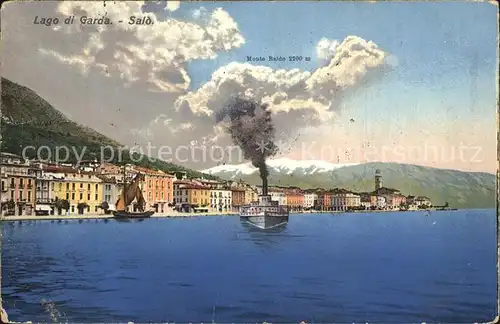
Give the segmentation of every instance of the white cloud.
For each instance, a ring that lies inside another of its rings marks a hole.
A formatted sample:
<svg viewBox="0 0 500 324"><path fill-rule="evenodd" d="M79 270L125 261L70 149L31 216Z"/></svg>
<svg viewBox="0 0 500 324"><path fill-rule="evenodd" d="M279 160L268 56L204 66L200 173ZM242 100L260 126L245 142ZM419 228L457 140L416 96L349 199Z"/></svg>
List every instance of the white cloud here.
<svg viewBox="0 0 500 324"><path fill-rule="evenodd" d="M174 11L177 10L180 6L180 1L172 1L168 0L166 1L167 3L165 9L170 11Z"/></svg>
<svg viewBox="0 0 500 324"><path fill-rule="evenodd" d="M216 70L208 81L195 91L191 91L178 97L174 104L175 112L164 112L172 122L167 126L163 123L151 123L147 128L159 138L177 139L186 142L193 140L221 145L231 144L231 140L223 131L220 125L215 125L214 113L220 109L231 95L240 94L253 97L268 104L272 112L278 138L289 138L296 135L304 128L326 124L339 113L343 96L346 91L360 86L369 75L378 73L388 66L386 60L389 54L378 48L375 43L350 35L336 46L334 57L314 71L275 69L265 66L233 62ZM189 127L183 124L189 122Z"/></svg>
<svg viewBox="0 0 500 324"><path fill-rule="evenodd" d="M63 63L77 65L86 73L91 66L99 67L104 74L117 74L127 83L142 82L149 84L152 91L180 92L188 89L190 82L186 69L186 62L197 59L215 59L219 51L227 51L241 46L246 42L239 31L237 23L223 9L219 8L210 13L205 24L186 22L171 18L160 21L155 14L142 12L143 1L129 2L117 2L104 8L101 3L91 2L70 1L59 4L58 9L59 14L94 17L106 17L114 24L110 25L86 25L81 27L79 23L61 28L61 36L67 35L71 38L76 32L81 37L86 37L86 44L81 52L62 53L44 49L46 55L51 55ZM149 17L153 23L152 25L130 25L127 20L129 16ZM173 11L179 7L179 1L166 1L168 10Z"/></svg>
<svg viewBox="0 0 500 324"><path fill-rule="evenodd" d="M319 60L326 61L330 60L335 54L336 52L337 47L340 43L336 40L331 40L326 38L322 38L318 43L316 47L316 53Z"/></svg>
<svg viewBox="0 0 500 324"><path fill-rule="evenodd" d="M282 69L276 70L269 67L234 62L220 68L212 74L211 79L197 90L188 93L179 97L175 103L176 110L190 117L211 117L213 113L223 106L228 97L235 94L249 95L270 105L270 109L276 116L276 123L289 127L301 127L307 124L325 122L333 117L344 91L357 86L360 81L370 72L375 71L386 65L385 59L388 55L374 43L355 36L349 36L336 46L335 54L326 65L310 72L297 69L286 70Z"/></svg>
<svg viewBox="0 0 500 324"><path fill-rule="evenodd" d="M208 12L205 7L200 7L200 8L193 10L192 15L193 18L196 19L203 19L207 16Z"/></svg>

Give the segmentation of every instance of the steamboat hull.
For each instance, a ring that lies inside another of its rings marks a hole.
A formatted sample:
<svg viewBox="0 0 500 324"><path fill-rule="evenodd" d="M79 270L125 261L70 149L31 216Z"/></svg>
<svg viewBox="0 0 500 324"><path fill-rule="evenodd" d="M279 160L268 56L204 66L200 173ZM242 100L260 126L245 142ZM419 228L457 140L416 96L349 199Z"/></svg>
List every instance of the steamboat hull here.
<svg viewBox="0 0 500 324"><path fill-rule="evenodd" d="M113 212L113 217L116 219L141 219L150 218L154 213L154 211L138 212L114 211L116 212Z"/></svg>
<svg viewBox="0 0 500 324"><path fill-rule="evenodd" d="M288 223L289 215L288 209L284 206L280 205L277 201L272 201L271 196L267 195L261 195L258 200L240 208L240 220L245 221L249 224L261 229L268 229L280 227L285 225Z"/></svg>
<svg viewBox="0 0 500 324"><path fill-rule="evenodd" d="M288 222L288 216L268 216L262 215L260 216L240 216L240 220L247 222L247 223L260 229L270 229L285 226Z"/></svg>

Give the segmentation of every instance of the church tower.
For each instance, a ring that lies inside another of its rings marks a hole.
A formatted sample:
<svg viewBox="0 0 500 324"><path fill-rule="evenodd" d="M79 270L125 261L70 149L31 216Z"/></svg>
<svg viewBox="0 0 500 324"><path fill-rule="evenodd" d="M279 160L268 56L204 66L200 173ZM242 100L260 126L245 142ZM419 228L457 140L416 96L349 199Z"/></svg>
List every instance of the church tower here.
<svg viewBox="0 0 500 324"><path fill-rule="evenodd" d="M375 173L375 191L376 191L382 187L382 179L381 172L378 168Z"/></svg>

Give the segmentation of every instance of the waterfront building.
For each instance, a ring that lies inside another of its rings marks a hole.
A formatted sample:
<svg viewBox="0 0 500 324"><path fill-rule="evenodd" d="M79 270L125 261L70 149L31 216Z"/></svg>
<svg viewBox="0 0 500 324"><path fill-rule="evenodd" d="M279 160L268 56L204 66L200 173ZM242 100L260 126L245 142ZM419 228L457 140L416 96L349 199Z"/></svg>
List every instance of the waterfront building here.
<svg viewBox="0 0 500 324"><path fill-rule="evenodd" d="M103 209L101 208L100 212L104 213L111 212L116 210L116 203L123 189L123 183L119 182L115 176L111 177L103 175L97 175L98 178L101 179L101 185L102 195L101 193L102 201L101 206L107 207L107 209Z"/></svg>
<svg viewBox="0 0 500 324"><path fill-rule="evenodd" d="M419 196L413 200L415 205L420 207L421 206L431 207L432 206L432 202L431 202L430 198L429 198L425 196Z"/></svg>
<svg viewBox="0 0 500 324"><path fill-rule="evenodd" d="M336 193L332 195L331 196L331 205L333 210L336 211L344 211L361 206L361 196L354 194L350 192L344 192L340 193Z"/></svg>
<svg viewBox="0 0 500 324"><path fill-rule="evenodd" d="M232 206L233 211L238 211L241 206L245 205L245 192L246 192L244 187L235 187L235 186L231 188Z"/></svg>
<svg viewBox="0 0 500 324"><path fill-rule="evenodd" d="M318 197L318 196L316 193L312 192L306 192L304 195L304 199L303 208L306 209L310 209L315 207L317 203Z"/></svg>
<svg viewBox="0 0 500 324"><path fill-rule="evenodd" d="M320 191L318 194L318 209L321 211L331 211L332 209L332 207L331 202L332 204L331 195L333 194L327 191Z"/></svg>
<svg viewBox="0 0 500 324"><path fill-rule="evenodd" d="M149 207L159 213L167 212L169 207L173 203L174 193L174 188L173 184L175 176L162 171L158 171L141 167L135 166L134 171L145 175L145 179L141 185L141 189Z"/></svg>
<svg viewBox="0 0 500 324"><path fill-rule="evenodd" d="M55 199L69 201L69 209L66 213L73 214L95 214L99 213L102 202L102 181L95 174L84 172L74 172L72 173L62 173L62 177L58 177L52 180L53 186L52 185L53 190L52 195Z"/></svg>
<svg viewBox="0 0 500 324"><path fill-rule="evenodd" d="M174 200L174 204L188 204L188 191L185 186L192 184L190 181L182 180L174 180L173 185L174 190L173 194Z"/></svg>
<svg viewBox="0 0 500 324"><path fill-rule="evenodd" d="M210 196L211 192L209 187L200 185L200 184L191 181L181 180L174 180L173 184L174 192L174 203L176 209L188 212L193 210L193 208L204 207L208 207L210 203Z"/></svg>
<svg viewBox="0 0 500 324"><path fill-rule="evenodd" d="M292 211L296 211L301 210L303 209L304 201L304 194L300 189L296 188L291 188L289 189L285 189L286 200L286 204L289 210Z"/></svg>
<svg viewBox="0 0 500 324"><path fill-rule="evenodd" d="M2 170L1 177L2 211L4 214L21 215L31 215L34 213L36 201L36 170L29 161L23 159L19 156L14 154L1 152L0 155L0 169Z"/></svg>
<svg viewBox="0 0 500 324"><path fill-rule="evenodd" d="M409 205L416 205L415 202L416 197L411 195L410 195L406 197L406 203Z"/></svg>
<svg viewBox="0 0 500 324"><path fill-rule="evenodd" d="M360 194L360 205L362 206L367 210L373 208L371 207L376 205L372 203L372 196L369 194Z"/></svg>
<svg viewBox="0 0 500 324"><path fill-rule="evenodd" d="M52 214L54 209L53 204L55 197L53 196L53 192L54 180L62 177L63 175L56 173L46 171L46 165L42 163L33 163L32 165L35 171L36 179L36 203L35 212L42 215L47 214Z"/></svg>
<svg viewBox="0 0 500 324"><path fill-rule="evenodd" d="M251 186L249 185L245 187L245 205L249 204L258 200L258 188L255 186Z"/></svg>
<svg viewBox="0 0 500 324"><path fill-rule="evenodd" d="M381 196L385 198L386 208L391 209L397 209L401 207L401 205L407 204L406 203L406 197L398 193L396 194L384 194Z"/></svg>
<svg viewBox="0 0 500 324"><path fill-rule="evenodd" d="M268 194L271 196L271 200L274 201L278 201L279 205L288 206L287 197L286 193L281 189L277 188L269 188Z"/></svg>
<svg viewBox="0 0 500 324"><path fill-rule="evenodd" d="M381 196L374 196L376 200L375 203L376 208L379 209L386 209L387 205L387 203L385 197Z"/></svg>
<svg viewBox="0 0 500 324"><path fill-rule="evenodd" d="M219 187L218 188L210 190L210 208L214 211L232 211L232 192L229 188Z"/></svg>

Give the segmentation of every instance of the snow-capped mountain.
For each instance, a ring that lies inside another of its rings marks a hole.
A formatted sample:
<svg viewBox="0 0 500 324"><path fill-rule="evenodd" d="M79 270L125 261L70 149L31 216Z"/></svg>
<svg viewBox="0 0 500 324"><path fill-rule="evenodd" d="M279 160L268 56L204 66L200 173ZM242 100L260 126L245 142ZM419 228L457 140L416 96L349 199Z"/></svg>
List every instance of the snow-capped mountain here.
<svg viewBox="0 0 500 324"><path fill-rule="evenodd" d="M373 162L357 164L338 164L315 160L294 160L286 158L268 160L269 174L268 180L270 185L287 186L297 186L303 188L342 188L359 192L368 192L374 190L374 184L375 171L380 170L383 186L399 189L405 195L425 196L430 197L434 205L442 205L447 202L455 208L493 208L496 202L495 193L495 175L489 173L448 170L408 164ZM262 183L257 169L248 163L233 165L221 165L201 171L228 180L241 180L247 183L258 185Z"/></svg>
<svg viewBox="0 0 500 324"><path fill-rule="evenodd" d="M294 174L309 175L332 171L343 167L356 165L358 164L337 164L319 160L294 160L287 158L280 158L276 159L271 159L266 162L271 172L283 174ZM240 177L246 175L250 175L258 172L258 169L253 166L250 162L233 165L224 164L200 171L204 173L218 175L223 174L227 175L231 174L232 178Z"/></svg>

